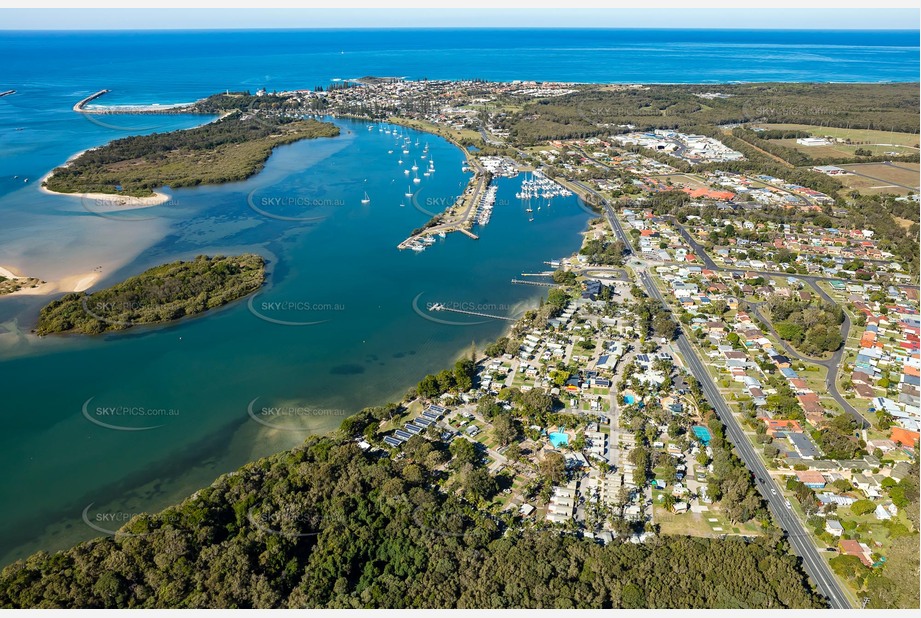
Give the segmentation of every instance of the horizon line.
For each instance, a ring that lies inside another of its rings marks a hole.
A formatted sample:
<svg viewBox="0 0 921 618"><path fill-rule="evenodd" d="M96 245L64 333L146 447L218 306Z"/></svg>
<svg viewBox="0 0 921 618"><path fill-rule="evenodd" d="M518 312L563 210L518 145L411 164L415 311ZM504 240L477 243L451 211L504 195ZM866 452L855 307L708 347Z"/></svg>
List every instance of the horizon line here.
<svg viewBox="0 0 921 618"><path fill-rule="evenodd" d="M115 27L93 28L44 27L0 28L0 32L133 32L141 31L160 32L185 31L226 31L230 32L249 31L305 31L328 30L367 30L388 31L411 30L597 30L622 30L653 31L662 30L756 32L772 31L781 32L909 32L916 33L921 32L921 28L857 27L840 27L832 28L810 27L774 27L768 26L761 28L747 27L743 28L698 26L694 27L676 26L624 26L612 27L587 25L552 26L421 26L391 27L355 25L351 26L279 27L203 27L199 26L162 28L163 27L137 27L123 28Z"/></svg>

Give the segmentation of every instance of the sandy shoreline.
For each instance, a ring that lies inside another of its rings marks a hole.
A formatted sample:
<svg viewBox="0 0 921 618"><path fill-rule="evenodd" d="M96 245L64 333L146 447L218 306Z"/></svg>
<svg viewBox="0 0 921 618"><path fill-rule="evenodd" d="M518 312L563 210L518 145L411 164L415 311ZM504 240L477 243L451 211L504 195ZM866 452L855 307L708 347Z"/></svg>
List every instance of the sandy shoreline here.
<svg viewBox="0 0 921 618"><path fill-rule="evenodd" d="M63 193L53 191L44 186L40 186L40 191L47 194L53 195L77 197L83 200L89 200L101 206L120 206L128 209L143 208L159 205L168 202L172 197L162 192L154 192L154 196L142 197L137 197L98 193Z"/></svg>
<svg viewBox="0 0 921 618"><path fill-rule="evenodd" d="M3 296L44 295L63 292L81 292L87 290L101 277L101 273L97 271L82 273L66 276L56 280L43 282L35 287L27 287ZM6 277L10 279L27 279L30 277L19 274L17 268L0 266L0 276Z"/></svg>
<svg viewBox="0 0 921 618"><path fill-rule="evenodd" d="M118 206L127 209L143 208L154 206L168 202L172 198L167 194L155 191L153 196L143 197L135 197L123 195L98 193L63 193L50 190L43 184L52 176L53 171L43 176L39 181L39 190L46 194L52 195L76 197L86 201L90 201L100 206Z"/></svg>
<svg viewBox="0 0 921 618"><path fill-rule="evenodd" d="M54 195L76 197L86 201L91 201L100 206L117 206L131 209L155 206L169 201L172 197L167 194L155 191L153 196L143 197L135 197L123 195L100 193L64 193L50 190L44 185L52 176L55 170L50 170L38 180L39 190L45 194ZM69 157L61 167L67 167L75 160L83 154L93 148L80 151Z"/></svg>
<svg viewBox="0 0 921 618"><path fill-rule="evenodd" d="M22 275L19 274L10 269L5 268L0 265L0 276L12 279L22 278Z"/></svg>

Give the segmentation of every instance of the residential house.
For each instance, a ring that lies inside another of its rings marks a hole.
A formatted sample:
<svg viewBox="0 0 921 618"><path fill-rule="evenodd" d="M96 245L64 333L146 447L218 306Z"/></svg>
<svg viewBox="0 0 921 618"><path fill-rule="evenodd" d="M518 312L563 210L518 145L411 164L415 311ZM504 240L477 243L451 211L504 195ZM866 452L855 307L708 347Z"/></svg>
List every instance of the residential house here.
<svg viewBox="0 0 921 618"><path fill-rule="evenodd" d="M842 539L838 545L842 554L855 556L859 558L863 564L868 567L872 567L871 556L871 551L867 545L851 539Z"/></svg>
<svg viewBox="0 0 921 618"><path fill-rule="evenodd" d="M826 532L834 536L841 536L843 532L843 527L839 521L830 519L826 521L825 528Z"/></svg>

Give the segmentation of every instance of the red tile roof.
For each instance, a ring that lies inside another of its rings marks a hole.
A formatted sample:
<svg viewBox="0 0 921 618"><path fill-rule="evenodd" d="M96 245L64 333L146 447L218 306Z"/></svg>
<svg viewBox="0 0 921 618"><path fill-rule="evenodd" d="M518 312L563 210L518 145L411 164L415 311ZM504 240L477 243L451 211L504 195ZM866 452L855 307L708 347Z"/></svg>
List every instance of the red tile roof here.
<svg viewBox="0 0 921 618"><path fill-rule="evenodd" d="M921 437L921 433L910 431L900 427L893 427L891 431L890 439L895 442L900 442L904 445L914 446Z"/></svg>

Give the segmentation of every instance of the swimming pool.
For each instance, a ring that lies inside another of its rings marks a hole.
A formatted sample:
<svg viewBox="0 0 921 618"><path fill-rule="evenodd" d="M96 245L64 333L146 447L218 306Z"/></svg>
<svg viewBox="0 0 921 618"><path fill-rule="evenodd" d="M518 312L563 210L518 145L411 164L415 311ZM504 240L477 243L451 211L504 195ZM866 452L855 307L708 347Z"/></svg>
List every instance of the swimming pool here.
<svg viewBox="0 0 921 618"><path fill-rule="evenodd" d="M561 432L553 432L548 435L549 440L554 447L557 448L568 445L568 434Z"/></svg>
<svg viewBox="0 0 921 618"><path fill-rule="evenodd" d="M632 405L635 401L635 399L634 395L624 395L623 399L625 404L630 405Z"/></svg>
<svg viewBox="0 0 921 618"><path fill-rule="evenodd" d="M711 435L709 431L706 427L696 425L691 428L698 439L704 446L708 445L708 444L711 439Z"/></svg>

